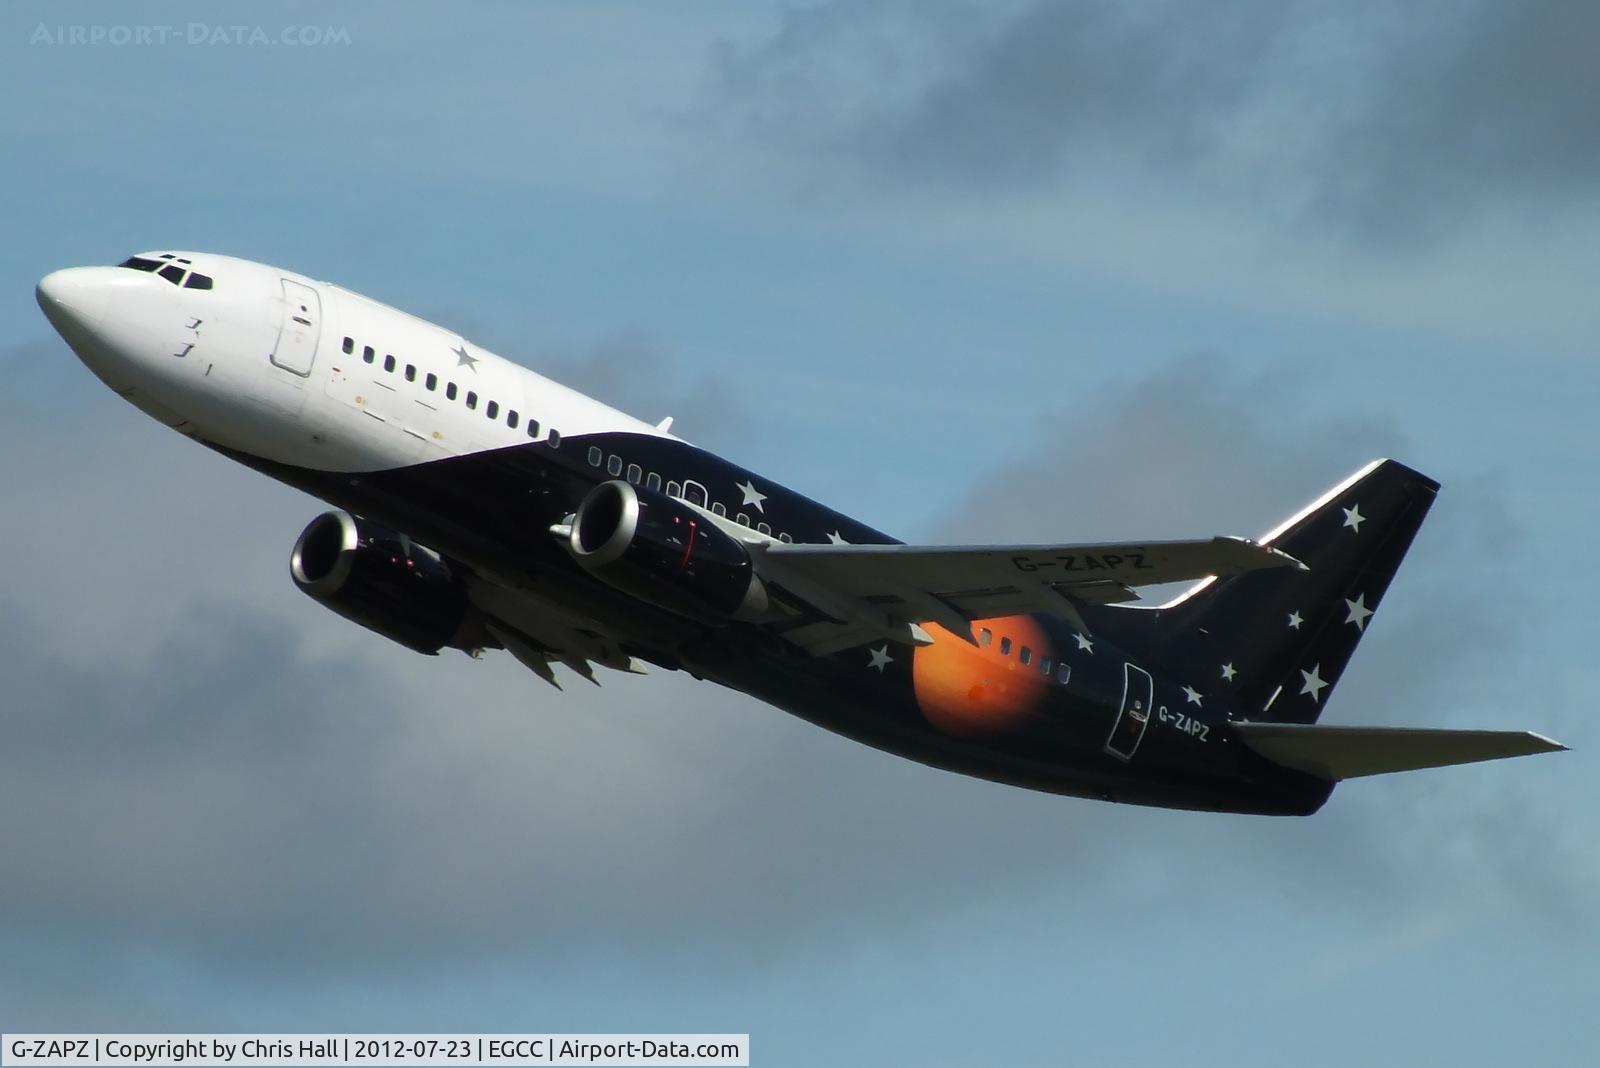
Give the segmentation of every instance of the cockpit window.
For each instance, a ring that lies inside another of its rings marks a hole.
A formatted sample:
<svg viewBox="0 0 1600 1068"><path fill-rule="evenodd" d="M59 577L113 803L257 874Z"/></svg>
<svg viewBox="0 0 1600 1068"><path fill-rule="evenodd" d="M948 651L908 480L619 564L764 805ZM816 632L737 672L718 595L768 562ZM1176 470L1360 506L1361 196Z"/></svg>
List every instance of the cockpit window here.
<svg viewBox="0 0 1600 1068"><path fill-rule="evenodd" d="M154 258L134 255L117 265L124 268L156 273L171 284L185 288L200 290L211 290L214 286L214 278L179 265L191 265L191 261L171 253L163 253Z"/></svg>

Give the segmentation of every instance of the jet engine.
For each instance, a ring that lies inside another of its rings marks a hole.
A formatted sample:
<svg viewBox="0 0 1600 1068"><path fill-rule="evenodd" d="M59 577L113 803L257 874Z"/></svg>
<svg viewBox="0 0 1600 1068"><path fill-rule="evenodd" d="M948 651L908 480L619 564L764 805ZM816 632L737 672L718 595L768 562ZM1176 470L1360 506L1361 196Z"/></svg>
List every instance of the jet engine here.
<svg viewBox="0 0 1600 1068"><path fill-rule="evenodd" d="M768 593L745 546L706 516L681 500L616 479L596 486L582 501L566 534L567 548L578 562L608 584L675 613L710 622L757 619L768 612Z"/></svg>
<svg viewBox="0 0 1600 1068"><path fill-rule="evenodd" d="M340 615L417 652L435 656L443 647L472 648L464 639L469 629L469 605L465 586L439 555L400 533L341 511L332 511L315 518L302 532L291 553L291 574L299 589Z"/></svg>

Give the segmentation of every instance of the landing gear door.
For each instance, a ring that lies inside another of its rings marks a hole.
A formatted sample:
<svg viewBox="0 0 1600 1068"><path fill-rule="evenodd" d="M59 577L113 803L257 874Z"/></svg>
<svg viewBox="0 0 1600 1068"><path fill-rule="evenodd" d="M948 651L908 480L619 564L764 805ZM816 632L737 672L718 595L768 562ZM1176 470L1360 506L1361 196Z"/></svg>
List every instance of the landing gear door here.
<svg viewBox="0 0 1600 1068"><path fill-rule="evenodd" d="M320 302L316 289L286 278L281 280L284 300L284 314L276 346L270 358L273 365L302 377L309 377L313 365L320 329Z"/></svg>
<svg viewBox="0 0 1600 1068"><path fill-rule="evenodd" d="M1130 662L1124 665L1124 690L1120 708L1105 746L1106 751L1124 761L1130 760L1137 749L1148 726L1153 698L1153 681L1149 673Z"/></svg>

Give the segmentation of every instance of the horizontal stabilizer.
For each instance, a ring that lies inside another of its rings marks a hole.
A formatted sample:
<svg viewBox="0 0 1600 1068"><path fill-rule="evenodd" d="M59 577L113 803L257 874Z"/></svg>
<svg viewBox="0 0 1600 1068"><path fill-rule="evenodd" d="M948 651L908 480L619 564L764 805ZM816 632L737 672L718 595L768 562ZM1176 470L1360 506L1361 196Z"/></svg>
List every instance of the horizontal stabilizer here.
<svg viewBox="0 0 1600 1068"><path fill-rule="evenodd" d="M1274 762L1330 781L1564 750L1568 747L1533 732L1366 727L1247 722L1239 721L1229 725L1253 750Z"/></svg>

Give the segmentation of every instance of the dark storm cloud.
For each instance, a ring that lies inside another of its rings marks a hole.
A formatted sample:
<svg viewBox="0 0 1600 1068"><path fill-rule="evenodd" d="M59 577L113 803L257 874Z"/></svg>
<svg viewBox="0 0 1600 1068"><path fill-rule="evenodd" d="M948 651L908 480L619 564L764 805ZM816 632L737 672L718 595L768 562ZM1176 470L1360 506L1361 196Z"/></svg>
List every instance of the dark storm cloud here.
<svg viewBox="0 0 1600 1068"><path fill-rule="evenodd" d="M807 183L838 187L857 166L905 185L995 191L1068 191L1118 183L1123 175L1176 194L1227 200L1284 217L1321 220L1380 241L1428 236L1504 201L1534 209L1592 202L1600 167L1600 71L1587 52L1600 26L1600 12L1587 5L1556 4L1242 4L1046 3L994 8L975 5L845 5L791 9L777 31L755 47L723 50L717 67L723 95L713 112L740 135L797 150L815 163L799 165Z"/></svg>

